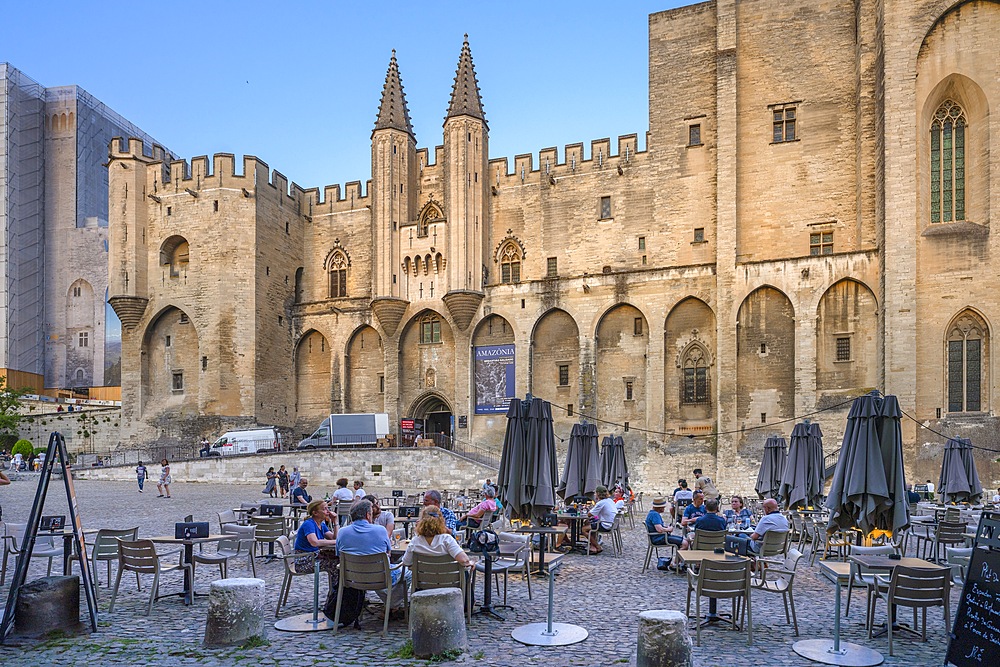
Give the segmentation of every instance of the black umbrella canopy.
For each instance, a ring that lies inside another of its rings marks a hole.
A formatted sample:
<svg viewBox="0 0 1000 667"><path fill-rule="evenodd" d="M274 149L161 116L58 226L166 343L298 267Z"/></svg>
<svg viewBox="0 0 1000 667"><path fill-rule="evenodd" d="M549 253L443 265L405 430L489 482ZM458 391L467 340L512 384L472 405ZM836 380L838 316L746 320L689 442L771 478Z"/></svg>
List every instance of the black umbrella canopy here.
<svg viewBox="0 0 1000 667"><path fill-rule="evenodd" d="M623 488L628 488L629 482L629 476L627 462L625 456L624 441L621 436L606 436L602 442L601 455L601 479L604 486L610 489L617 483L621 483Z"/></svg>
<svg viewBox="0 0 1000 667"><path fill-rule="evenodd" d="M943 502L948 503L964 502L977 503L982 499L982 486L980 482L973 457L971 439L955 437L948 440L946 444L939 483L938 490Z"/></svg>
<svg viewBox="0 0 1000 667"><path fill-rule="evenodd" d="M896 396L888 395L882 401L878 429L882 459L889 496L889 505L884 512L878 514L875 523L877 528L895 533L906 529L909 525L909 505L906 489L905 474L903 466L902 441L900 422L902 414Z"/></svg>
<svg viewBox="0 0 1000 667"><path fill-rule="evenodd" d="M800 423L794 426L790 439L787 460L782 474L777 496L784 508L804 507L809 504L810 476L810 451L807 425Z"/></svg>
<svg viewBox="0 0 1000 667"><path fill-rule="evenodd" d="M810 471L808 493L810 506L817 507L821 505L824 493L825 479L825 462L822 439L823 435L820 425L816 423L809 423L807 419L808 429L808 439L810 455Z"/></svg>
<svg viewBox="0 0 1000 667"><path fill-rule="evenodd" d="M537 398L532 398L528 407L525 445L529 455L525 458L525 466L522 470L527 501L521 508L521 516L537 523L543 514L550 512L556 504L555 488L558 483L558 475L556 454L550 403Z"/></svg>
<svg viewBox="0 0 1000 667"><path fill-rule="evenodd" d="M597 486L601 484L597 429L595 425L578 423L573 426L569 440L565 464L557 492L565 501L578 496L585 496L592 499Z"/></svg>
<svg viewBox="0 0 1000 667"><path fill-rule="evenodd" d="M760 499L777 497L781 481L781 477L785 467L787 456L785 438L778 436L770 436L765 442L764 454L762 460L755 489Z"/></svg>
<svg viewBox="0 0 1000 667"><path fill-rule="evenodd" d="M507 515L512 518L519 518L518 511L527 502L521 482L525 456L526 412L520 400L515 398L510 403L507 415L507 422L497 481L499 495Z"/></svg>
<svg viewBox="0 0 1000 667"><path fill-rule="evenodd" d="M870 394L855 398L850 410L837 466L825 506L832 511L827 530L844 529L858 527L866 534L877 528L878 517L891 507L890 494L886 477L879 437L879 421L881 410L881 400Z"/></svg>

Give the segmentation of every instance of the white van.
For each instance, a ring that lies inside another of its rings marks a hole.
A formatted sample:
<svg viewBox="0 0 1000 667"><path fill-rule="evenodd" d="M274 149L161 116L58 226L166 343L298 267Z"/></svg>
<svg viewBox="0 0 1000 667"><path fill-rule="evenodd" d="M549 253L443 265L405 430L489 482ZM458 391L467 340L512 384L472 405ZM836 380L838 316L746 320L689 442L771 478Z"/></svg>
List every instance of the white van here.
<svg viewBox="0 0 1000 667"><path fill-rule="evenodd" d="M359 414L331 414L324 420L313 434L298 443L298 449L307 449L328 448L340 446L375 446L379 439L385 438L389 432L388 413L361 413Z"/></svg>
<svg viewBox="0 0 1000 667"><path fill-rule="evenodd" d="M260 428L226 432L211 445L208 456L225 456L241 454L254 454L260 452L276 452L281 450L281 436L278 430L273 427Z"/></svg>

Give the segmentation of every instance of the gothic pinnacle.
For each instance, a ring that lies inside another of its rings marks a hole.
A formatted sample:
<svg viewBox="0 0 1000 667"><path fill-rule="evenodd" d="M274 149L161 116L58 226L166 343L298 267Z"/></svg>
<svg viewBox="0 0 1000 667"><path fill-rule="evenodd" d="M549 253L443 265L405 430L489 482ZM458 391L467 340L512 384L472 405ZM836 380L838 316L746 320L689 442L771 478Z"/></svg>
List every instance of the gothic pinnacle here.
<svg viewBox="0 0 1000 667"><path fill-rule="evenodd" d="M485 121L485 117L479 88L472 59L467 32L464 39L454 82L449 108L445 119L457 116L466 115Z"/></svg>
<svg viewBox="0 0 1000 667"><path fill-rule="evenodd" d="M399 73L395 50L393 49L384 85L379 109L374 130L395 129L407 132L411 137L415 138Z"/></svg>

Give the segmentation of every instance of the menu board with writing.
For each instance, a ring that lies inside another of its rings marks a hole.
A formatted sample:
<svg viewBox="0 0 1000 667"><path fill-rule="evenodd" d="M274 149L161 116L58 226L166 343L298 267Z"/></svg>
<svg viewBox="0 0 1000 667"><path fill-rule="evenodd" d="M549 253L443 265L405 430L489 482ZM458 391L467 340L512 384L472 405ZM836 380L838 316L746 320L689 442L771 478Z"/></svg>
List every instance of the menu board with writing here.
<svg viewBox="0 0 1000 667"><path fill-rule="evenodd" d="M955 621L947 654L947 664L957 667L995 665L1000 658L1000 551L995 551L985 546L978 546L973 552Z"/></svg>

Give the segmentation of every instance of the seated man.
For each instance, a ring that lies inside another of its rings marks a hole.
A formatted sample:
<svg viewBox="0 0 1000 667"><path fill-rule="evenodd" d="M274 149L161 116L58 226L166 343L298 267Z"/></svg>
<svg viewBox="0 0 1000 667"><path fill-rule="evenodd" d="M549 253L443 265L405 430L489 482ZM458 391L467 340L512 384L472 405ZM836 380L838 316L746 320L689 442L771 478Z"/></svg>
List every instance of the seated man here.
<svg viewBox="0 0 1000 667"><path fill-rule="evenodd" d="M391 551L391 543L384 527L373 524L373 509L370 501L361 499L352 506L350 513L352 523L340 529L337 535L336 546L337 554L368 555L384 553L388 556ZM402 612L404 601L404 589L409 585L410 575L408 570L405 577L400 576L401 569L395 568L391 570L392 596L392 610ZM376 592L384 603L386 597L386 590L381 590Z"/></svg>
<svg viewBox="0 0 1000 667"><path fill-rule="evenodd" d="M599 531L606 532L610 531L617 513L617 509L607 488L603 486L598 486L595 492L595 497L599 500L589 511L591 518L590 526L584 525L584 533L590 537L591 549L594 553L601 553L602 549L599 545L598 536Z"/></svg>
<svg viewBox="0 0 1000 667"><path fill-rule="evenodd" d="M482 520L487 513L496 513L497 509L495 498L496 490L491 486L484 491L484 500L478 504L467 514L466 518L458 523L458 528L467 527L476 528L481 527Z"/></svg>
<svg viewBox="0 0 1000 667"><path fill-rule="evenodd" d="M300 480L299 485L292 490L290 497L290 504L309 504L312 500L311 496L307 492L308 480L304 478Z"/></svg>
<svg viewBox="0 0 1000 667"><path fill-rule="evenodd" d="M423 496L423 505L428 506L432 505L440 508L445 521L446 528L448 533L454 536L458 526L457 518L452 510L442 507L442 498L440 492L436 490L427 490Z"/></svg>
<svg viewBox="0 0 1000 667"><path fill-rule="evenodd" d="M787 532L789 528L788 520L781 514L776 500L770 498L763 501L762 505L766 514L758 523L754 531L748 538L745 536L737 536L737 539L749 540L749 550L755 553L760 553L760 549L763 537L768 532L774 530Z"/></svg>
<svg viewBox="0 0 1000 667"><path fill-rule="evenodd" d="M646 531L651 535L650 539L653 545L662 545L671 544L683 549L687 547L687 540L680 536L672 534L672 529L663 522L662 514L667 505L666 498L658 497L653 499L651 508L645 520Z"/></svg>
<svg viewBox="0 0 1000 667"><path fill-rule="evenodd" d="M671 515L675 520L677 517L677 510L681 507L681 511L689 505L693 497L693 491L688 488L688 484L686 480L682 478L678 480L678 488L673 491L674 504L671 510Z"/></svg>
<svg viewBox="0 0 1000 667"><path fill-rule="evenodd" d="M692 498L692 503L685 508L683 512L683 517L680 522L682 527L688 531L693 529L693 524L701 517L705 515L707 511L704 504L704 494L698 490L694 490Z"/></svg>
<svg viewBox="0 0 1000 667"><path fill-rule="evenodd" d="M693 525L695 530L710 531L726 531L727 527L727 521L719 512L719 500L716 498L705 500L704 505L706 512L694 521Z"/></svg>

